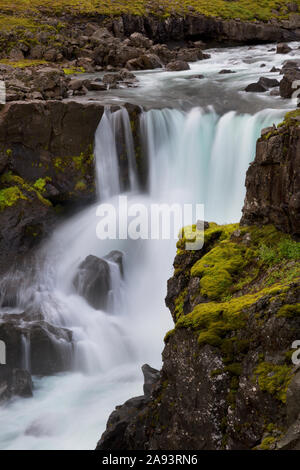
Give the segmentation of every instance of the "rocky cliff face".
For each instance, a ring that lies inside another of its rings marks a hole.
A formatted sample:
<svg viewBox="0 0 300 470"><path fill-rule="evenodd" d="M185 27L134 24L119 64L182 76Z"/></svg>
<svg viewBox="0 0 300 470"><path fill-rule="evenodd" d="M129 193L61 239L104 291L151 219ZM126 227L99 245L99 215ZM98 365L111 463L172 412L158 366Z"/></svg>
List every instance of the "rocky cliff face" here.
<svg viewBox="0 0 300 470"><path fill-rule="evenodd" d="M256 188L258 210L266 196L267 205L273 195L272 188L282 188L277 200L285 200L291 187L296 194L299 190L299 181L296 177L296 161L299 156L298 139L299 126L286 123L277 134L276 146L271 145L271 135L259 141L257 156L248 173L246 202L243 221L244 225L236 224L221 226L212 223L206 224L203 249L196 251L185 251L185 241L191 237L191 228L186 228L183 237L179 240L174 265L174 275L168 282L167 304L174 320L174 329L166 334L162 368L159 378L155 379L151 394L131 400L116 409L109 419L106 429L96 449L151 449L155 450L234 449L300 449L300 441L299 372L294 360L298 357L294 341L300 339L300 295L299 270L300 248L290 235L277 230L271 222L290 233L296 233L287 223L286 212L276 212L277 220L268 210L264 219L254 217L247 222L245 216ZM248 176L255 170L258 181L254 189ZM269 171L268 178L263 179L264 171ZM283 156L283 145L288 145Z"/></svg>
<svg viewBox="0 0 300 470"><path fill-rule="evenodd" d="M279 229L288 233L299 239L300 235L300 175L299 171L300 163L300 110L288 113L284 122L277 128L265 129L262 137L258 141L255 161L249 167L246 178L247 193L243 210L242 224L265 224L272 223Z"/></svg>

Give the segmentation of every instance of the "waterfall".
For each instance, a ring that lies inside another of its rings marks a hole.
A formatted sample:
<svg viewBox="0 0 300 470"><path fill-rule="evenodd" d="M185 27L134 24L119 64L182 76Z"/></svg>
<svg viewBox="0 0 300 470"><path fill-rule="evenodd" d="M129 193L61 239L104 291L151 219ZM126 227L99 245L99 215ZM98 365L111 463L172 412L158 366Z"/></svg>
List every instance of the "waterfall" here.
<svg viewBox="0 0 300 470"><path fill-rule="evenodd" d="M30 401L17 401L2 414L2 427L7 428L9 437L0 438L0 448L91 448L96 442L113 407L131 396L142 394L142 379L138 368L147 361L155 367L160 367L164 333L172 327L171 317L164 304L167 280L172 274L172 264L176 249L175 240L100 240L96 238L97 205L92 205L58 227L42 250L43 264L39 271L37 285L30 288L33 294L20 300L23 309L35 309L42 313L47 322L72 332L73 350L72 373L36 380L35 399ZM117 209L118 195L125 191L130 201L150 205L154 203L204 203L206 220L222 223L239 221L245 193L245 172L255 153L255 144L262 128L280 122L284 113L279 110L264 110L254 115L240 114L233 111L219 117L212 108L206 109L194 108L188 112L172 109L142 111L140 115L140 131L142 158L146 158L149 167L147 192L139 190L132 132L129 114L125 108L114 112L106 108L95 135L95 153L97 182L99 201L111 202ZM103 310L94 307L75 290L74 277L80 265L90 255L103 259L114 249L124 253L122 274L119 265L109 260L110 285L107 308ZM29 369L28 346L24 337L25 367ZM125 164L127 179L125 183L122 174ZM51 410L51 420L45 412L45 408Z"/></svg>

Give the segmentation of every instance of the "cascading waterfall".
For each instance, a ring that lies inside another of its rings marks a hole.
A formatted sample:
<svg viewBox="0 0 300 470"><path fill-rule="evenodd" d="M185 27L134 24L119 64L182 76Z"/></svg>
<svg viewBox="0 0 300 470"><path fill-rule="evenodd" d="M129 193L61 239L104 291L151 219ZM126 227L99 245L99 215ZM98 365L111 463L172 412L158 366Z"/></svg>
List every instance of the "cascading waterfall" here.
<svg viewBox="0 0 300 470"><path fill-rule="evenodd" d="M0 443L1 448L92 448L101 433L109 412L118 403L143 391L138 367L146 361L159 368L164 333L171 327L170 316L163 304L167 280L171 273L175 247L175 240L97 240L96 235L96 205L93 205L63 224L54 234L42 251L44 262L38 276L37 284L31 288L31 297L19 300L23 308L39 307L48 323L69 329L72 333L74 349L73 360L73 373L36 380L35 398L26 401L18 400L2 411L1 423L7 434ZM245 192L244 183L246 170L255 153L255 143L262 128L280 121L283 115L282 111L264 110L252 116L231 112L219 117L212 108L205 111L197 107L188 112L171 109L141 111L140 121L143 157L148 159L148 193L139 192L132 132L128 113L125 108L114 112L106 109L96 132L95 141L96 170L99 200L118 205L117 196L125 189L130 200L149 205L153 203L205 203L205 219L221 223L239 220ZM124 278L116 263L109 262L111 283L108 312L93 308L74 288L73 279L80 263L90 254L102 258L116 248L124 253ZM128 186L124 189L119 169L120 152L125 153L128 166ZM54 410L50 417L40 410ZM30 348L24 337L24 350ZM75 416L79 426L74 429ZM26 368L31 366L26 359Z"/></svg>

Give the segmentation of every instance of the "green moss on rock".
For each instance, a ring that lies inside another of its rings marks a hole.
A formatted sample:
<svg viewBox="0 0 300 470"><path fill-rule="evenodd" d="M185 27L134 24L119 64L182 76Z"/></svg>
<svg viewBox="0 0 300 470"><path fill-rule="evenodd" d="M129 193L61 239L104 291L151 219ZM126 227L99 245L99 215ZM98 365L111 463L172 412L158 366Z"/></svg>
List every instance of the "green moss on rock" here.
<svg viewBox="0 0 300 470"><path fill-rule="evenodd" d="M271 363L265 362L261 362L257 367L254 372L254 374L258 382L260 389L272 395L276 398L284 403L286 402L286 395L287 389L291 381L292 377L292 366L284 365L276 365Z"/></svg>

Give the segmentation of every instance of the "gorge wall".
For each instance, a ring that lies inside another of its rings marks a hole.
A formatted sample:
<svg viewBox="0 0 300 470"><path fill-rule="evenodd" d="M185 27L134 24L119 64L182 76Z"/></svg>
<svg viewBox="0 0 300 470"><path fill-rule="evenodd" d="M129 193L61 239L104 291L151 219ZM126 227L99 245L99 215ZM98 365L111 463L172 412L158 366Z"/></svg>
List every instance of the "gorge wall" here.
<svg viewBox="0 0 300 470"><path fill-rule="evenodd" d="M185 251L185 241L190 238L190 228L186 228L183 237L178 241L173 276L168 282L166 302L174 321L174 329L166 334L162 369L158 375L150 374L144 396L129 400L111 414L106 429L97 446L99 450L123 450L150 449L154 450L239 449L300 449L299 370L291 358L297 356L294 341L299 339L300 325L299 244L290 237L299 234L299 211L297 205L299 190L298 170L300 130L297 114L289 115L283 125L263 132L258 142L256 158L248 171L246 182L247 192L242 223L222 226L212 223L206 223L203 248L198 251Z"/></svg>

